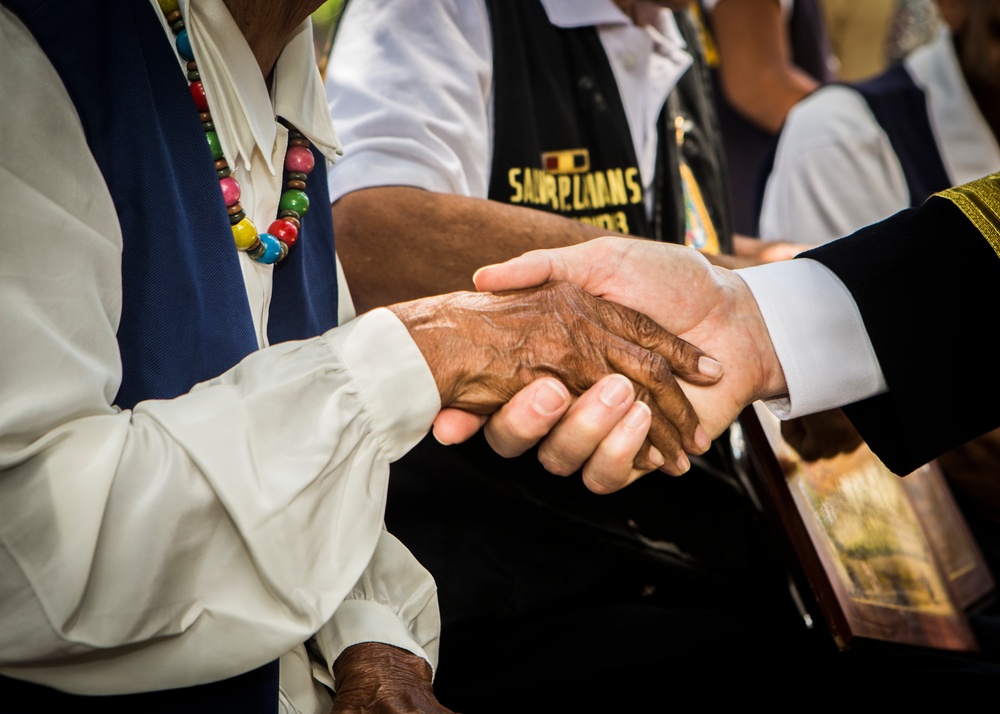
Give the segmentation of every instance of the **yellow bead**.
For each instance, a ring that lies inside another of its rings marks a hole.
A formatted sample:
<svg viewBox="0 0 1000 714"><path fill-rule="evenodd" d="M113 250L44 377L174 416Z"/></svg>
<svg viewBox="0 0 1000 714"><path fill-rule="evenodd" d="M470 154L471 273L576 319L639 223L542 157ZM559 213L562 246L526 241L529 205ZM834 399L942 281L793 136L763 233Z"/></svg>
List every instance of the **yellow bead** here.
<svg viewBox="0 0 1000 714"><path fill-rule="evenodd" d="M179 9L178 0L158 0L159 5L163 13L166 15Z"/></svg>
<svg viewBox="0 0 1000 714"><path fill-rule="evenodd" d="M249 218L245 218L232 226L232 230L236 246L238 250L244 251L253 246L258 236L258 233L255 225Z"/></svg>

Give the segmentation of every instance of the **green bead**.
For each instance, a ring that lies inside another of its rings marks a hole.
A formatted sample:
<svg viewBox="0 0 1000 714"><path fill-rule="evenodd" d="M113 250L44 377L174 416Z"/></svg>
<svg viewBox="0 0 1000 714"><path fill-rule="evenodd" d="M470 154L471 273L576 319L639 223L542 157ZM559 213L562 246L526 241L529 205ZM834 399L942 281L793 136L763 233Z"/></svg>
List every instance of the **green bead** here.
<svg viewBox="0 0 1000 714"><path fill-rule="evenodd" d="M207 131L206 135L211 151L213 159L216 160L223 158L223 153L221 143L216 132L214 131Z"/></svg>
<svg viewBox="0 0 1000 714"><path fill-rule="evenodd" d="M297 212L300 216L306 213L309 208L309 199L307 195L304 191L297 189L291 189L283 192L280 198L279 205L279 210L292 210Z"/></svg>

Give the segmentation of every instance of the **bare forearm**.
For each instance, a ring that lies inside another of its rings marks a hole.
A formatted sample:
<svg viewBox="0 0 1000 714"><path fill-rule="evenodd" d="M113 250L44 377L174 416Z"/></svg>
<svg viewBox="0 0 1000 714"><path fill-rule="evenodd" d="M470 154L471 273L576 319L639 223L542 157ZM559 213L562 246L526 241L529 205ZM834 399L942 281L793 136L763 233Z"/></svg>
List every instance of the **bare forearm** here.
<svg viewBox="0 0 1000 714"><path fill-rule="evenodd" d="M576 244L609 233L606 229L596 228L577 221L528 208L461 196L436 193L410 187L389 186L360 190L344 196L332 206L338 251L357 310L363 312L376 307L451 291L474 289L471 276L479 267L511 258L533 249L559 247Z"/></svg>
<svg viewBox="0 0 1000 714"><path fill-rule="evenodd" d="M787 24L778 0L725 0L716 6L712 18L721 57L720 74L723 92L731 104L748 119L766 131L773 133L779 129L792 106L818 86L818 82L792 63L787 32Z"/></svg>

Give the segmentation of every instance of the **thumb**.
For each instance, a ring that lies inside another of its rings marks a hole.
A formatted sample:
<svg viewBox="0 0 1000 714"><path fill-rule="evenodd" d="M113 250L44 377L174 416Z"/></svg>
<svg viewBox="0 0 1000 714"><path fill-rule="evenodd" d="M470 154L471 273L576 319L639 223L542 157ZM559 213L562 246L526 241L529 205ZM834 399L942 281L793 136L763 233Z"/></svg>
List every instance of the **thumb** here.
<svg viewBox="0 0 1000 714"><path fill-rule="evenodd" d="M555 279L556 268L550 250L534 250L502 263L485 266L477 270L473 277L473 281L477 289L482 292L495 292L535 287Z"/></svg>

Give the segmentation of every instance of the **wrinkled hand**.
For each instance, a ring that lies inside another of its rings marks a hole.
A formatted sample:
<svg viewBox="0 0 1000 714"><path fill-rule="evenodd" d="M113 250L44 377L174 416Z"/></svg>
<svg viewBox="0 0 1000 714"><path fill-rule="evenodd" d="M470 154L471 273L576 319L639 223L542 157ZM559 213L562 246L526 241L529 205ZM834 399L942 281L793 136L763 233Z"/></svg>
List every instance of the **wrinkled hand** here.
<svg viewBox="0 0 1000 714"><path fill-rule="evenodd" d="M712 383L717 376L700 372L704 353L669 334L635 311L600 300L567 283L554 283L534 289L500 294L454 293L390 306L407 328L429 364L441 394L442 405L480 416L493 413L509 402L524 386L533 385L504 412L508 416L533 400L548 398L560 409L559 384L565 385L571 396L579 395L609 374L623 374L630 383L611 378L572 410L585 409L603 396L619 411L619 420L635 408L637 421L648 408L648 437L655 450L637 458L636 466L649 471L667 460L663 470L673 474L687 469L686 452L703 453L710 443L673 375L700 384ZM511 443L522 441L519 436L509 434ZM537 378L554 377L532 385Z"/></svg>
<svg viewBox="0 0 1000 714"><path fill-rule="evenodd" d="M861 446L863 439L841 409L834 409L780 422L780 428L782 436L804 461L813 461L832 458L838 455L851 453Z"/></svg>
<svg viewBox="0 0 1000 714"><path fill-rule="evenodd" d="M699 386L680 382L681 389L688 395L709 435L714 439L737 418L742 409L757 399L780 396L786 391L785 379L759 309L745 283L732 271L710 265L698 251L687 247L642 240L618 238L601 238L568 248L530 252L505 263L483 268L474 277L479 290L506 290L541 284L549 280L568 281L597 296L644 313L668 331L699 347L725 366L725 375L715 386Z"/></svg>
<svg viewBox="0 0 1000 714"><path fill-rule="evenodd" d="M387 644L370 642L351 646L344 650L333 665L336 689L332 714L364 713L369 714L450 714L450 710L441 705L433 692L431 667L424 659L410 652Z"/></svg>

